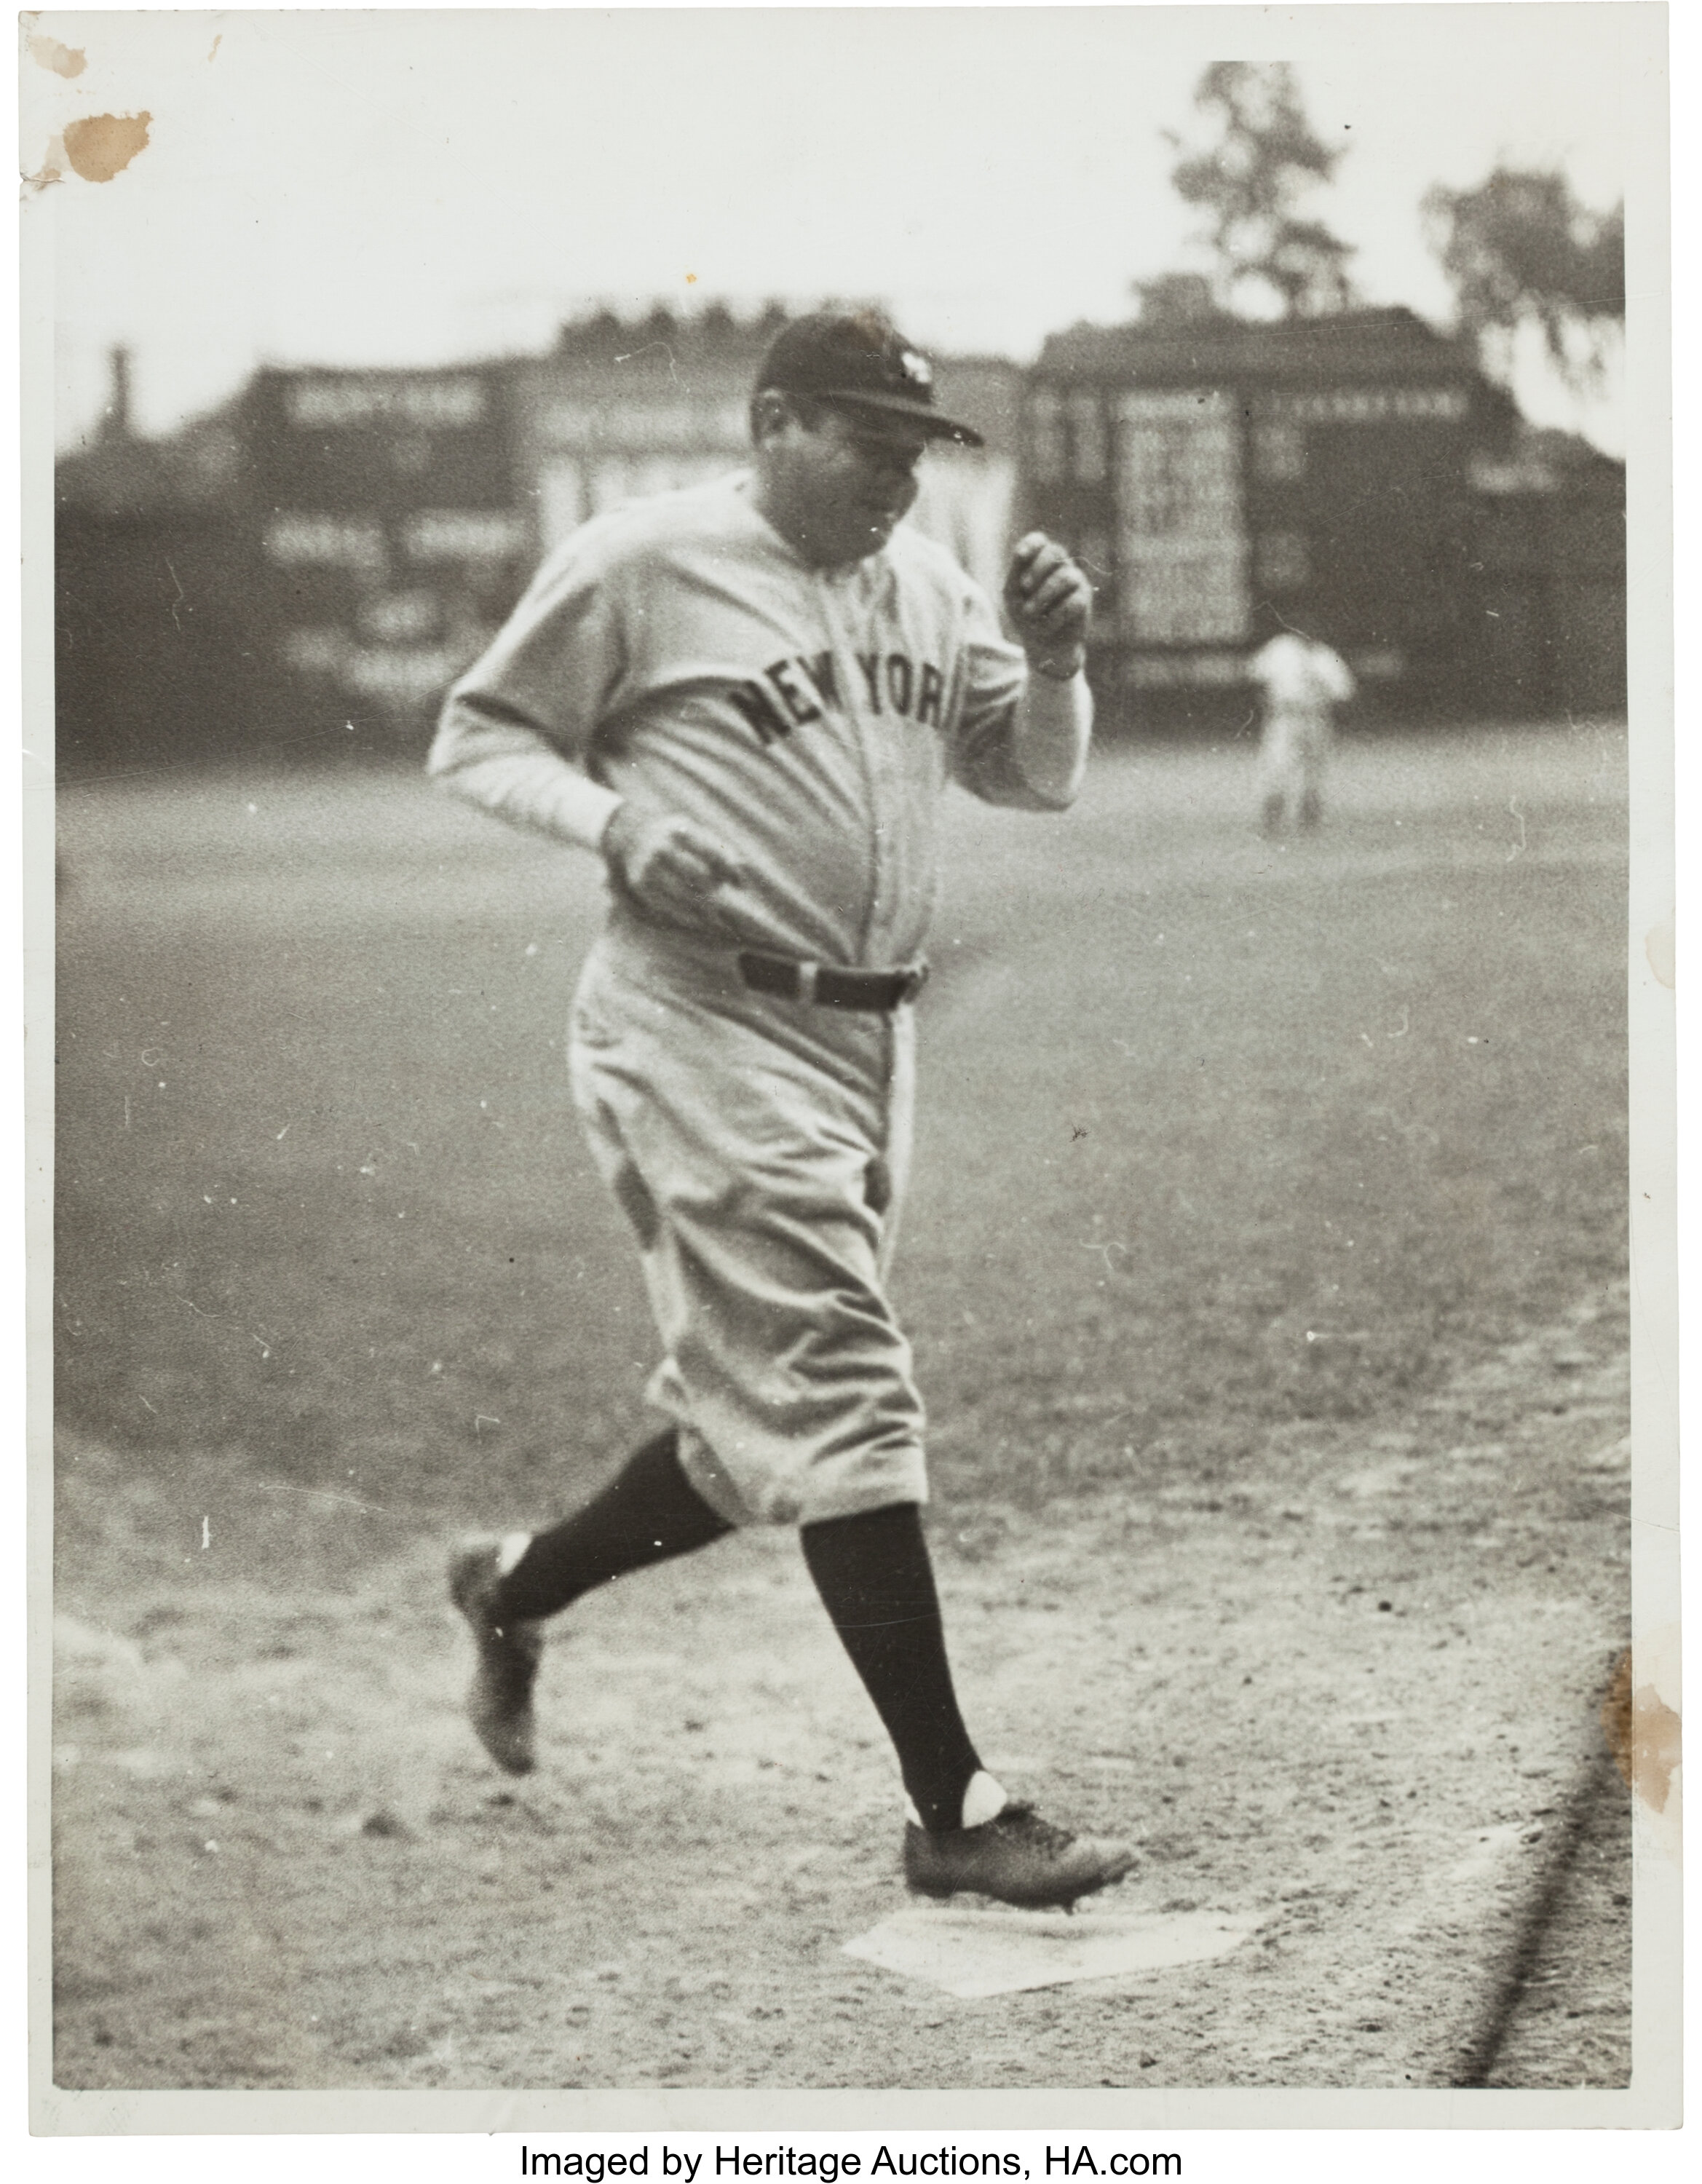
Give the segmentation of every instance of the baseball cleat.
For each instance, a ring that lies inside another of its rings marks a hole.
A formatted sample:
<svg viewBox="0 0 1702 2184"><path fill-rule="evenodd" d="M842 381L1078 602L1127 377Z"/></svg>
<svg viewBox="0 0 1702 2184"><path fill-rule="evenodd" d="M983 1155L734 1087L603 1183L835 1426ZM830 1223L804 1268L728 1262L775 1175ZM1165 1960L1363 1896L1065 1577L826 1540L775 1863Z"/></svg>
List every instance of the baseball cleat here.
<svg viewBox="0 0 1702 2184"><path fill-rule="evenodd" d="M1071 1907L1077 1899L1122 1879L1136 1861L1132 1848L1115 1841L1073 1835L1044 1822L1026 1805L1009 1805L990 1821L935 1835L912 1823L906 1825L904 1854L905 1879L911 1892L937 1899L973 1892L1010 1904L1030 1908Z"/></svg>
<svg viewBox="0 0 1702 2184"><path fill-rule="evenodd" d="M448 1569L449 1595L472 1629L477 1652L476 1666L466 1701L469 1722L490 1757L505 1771L517 1774L531 1772L536 1766L532 1691L543 1647L542 1632L537 1623L500 1619L494 1606L501 1542L493 1537L479 1537L466 1541L451 1555Z"/></svg>

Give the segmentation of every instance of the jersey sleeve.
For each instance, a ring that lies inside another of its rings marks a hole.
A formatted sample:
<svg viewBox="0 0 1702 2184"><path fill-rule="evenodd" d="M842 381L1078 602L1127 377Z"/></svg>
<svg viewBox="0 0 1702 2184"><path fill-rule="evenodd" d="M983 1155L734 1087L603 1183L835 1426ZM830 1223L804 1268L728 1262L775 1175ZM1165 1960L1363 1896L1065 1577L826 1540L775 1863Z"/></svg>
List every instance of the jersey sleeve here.
<svg viewBox="0 0 1702 2184"><path fill-rule="evenodd" d="M1019 703L1027 682L1028 670L1024 653L1004 635L990 603L978 586L970 586L965 597L964 632L959 666L960 688L948 760L951 777L983 802L1015 808L1050 811L1054 802L1033 791L1016 761L1015 747Z"/></svg>
<svg viewBox="0 0 1702 2184"><path fill-rule="evenodd" d="M588 846L595 846L620 797L588 777L584 766L598 724L615 703L627 662L620 573L598 537L582 532L568 539L544 563L492 646L456 683L444 703L427 770L451 789L501 816Z"/></svg>

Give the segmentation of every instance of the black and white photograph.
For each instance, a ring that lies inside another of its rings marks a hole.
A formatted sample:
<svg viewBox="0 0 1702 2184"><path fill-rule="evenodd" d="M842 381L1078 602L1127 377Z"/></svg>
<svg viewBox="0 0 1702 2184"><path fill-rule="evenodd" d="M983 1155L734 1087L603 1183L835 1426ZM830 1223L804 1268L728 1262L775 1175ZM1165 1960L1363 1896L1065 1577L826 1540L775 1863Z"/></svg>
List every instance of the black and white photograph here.
<svg viewBox="0 0 1702 2184"><path fill-rule="evenodd" d="M1679 2122L1679 1747L1666 11L1608 5L46 11L21 18L26 878L32 891L31 1618L38 1666L31 2099L37 2133L922 2130L1057 2128L1667 2129Z"/></svg>

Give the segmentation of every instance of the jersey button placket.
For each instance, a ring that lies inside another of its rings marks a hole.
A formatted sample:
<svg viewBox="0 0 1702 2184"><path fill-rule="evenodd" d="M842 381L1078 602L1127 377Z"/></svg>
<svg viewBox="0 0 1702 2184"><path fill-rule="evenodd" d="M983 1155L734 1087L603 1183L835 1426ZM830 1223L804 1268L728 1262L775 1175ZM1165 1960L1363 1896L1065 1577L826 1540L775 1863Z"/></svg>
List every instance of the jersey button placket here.
<svg viewBox="0 0 1702 2184"><path fill-rule="evenodd" d="M870 617L869 632L880 698L865 732L870 799L872 883L866 944L870 961L890 964L898 909L894 895L895 876L899 868L898 833L904 817L902 754L897 740L905 724L893 709L891 678L882 681L887 661L879 644L878 591L887 573L879 561L865 566Z"/></svg>
<svg viewBox="0 0 1702 2184"><path fill-rule="evenodd" d="M870 692L859 660L855 632L849 626L862 574L861 566L854 571L837 576L818 571L816 590L843 697L843 710L849 738L864 777L865 801L870 830L867 843L867 881L859 931L852 941L854 961L866 964L876 963L880 911L884 892L884 859L882 852L883 804L878 768L879 738L871 727L872 712L879 699Z"/></svg>

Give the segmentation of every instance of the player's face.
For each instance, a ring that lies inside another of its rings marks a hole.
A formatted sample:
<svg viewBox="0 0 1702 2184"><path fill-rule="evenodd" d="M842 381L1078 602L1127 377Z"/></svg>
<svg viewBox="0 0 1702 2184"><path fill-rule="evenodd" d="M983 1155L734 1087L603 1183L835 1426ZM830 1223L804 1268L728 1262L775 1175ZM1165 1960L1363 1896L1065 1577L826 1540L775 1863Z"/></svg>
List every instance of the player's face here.
<svg viewBox="0 0 1702 2184"><path fill-rule="evenodd" d="M822 408L808 423L790 413L760 444L765 512L807 560L823 567L853 562L879 550L914 504L919 490L916 467L927 443L927 433L903 418Z"/></svg>

